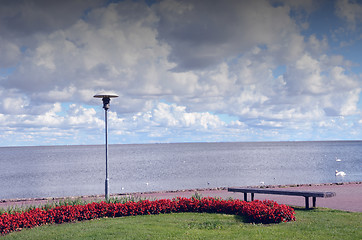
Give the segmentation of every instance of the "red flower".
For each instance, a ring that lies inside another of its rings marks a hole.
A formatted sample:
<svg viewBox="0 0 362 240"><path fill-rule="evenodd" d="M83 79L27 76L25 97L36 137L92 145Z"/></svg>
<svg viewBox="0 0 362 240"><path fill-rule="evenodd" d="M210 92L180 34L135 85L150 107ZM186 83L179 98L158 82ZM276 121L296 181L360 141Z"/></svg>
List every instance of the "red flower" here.
<svg viewBox="0 0 362 240"><path fill-rule="evenodd" d="M61 206L46 210L37 208L25 212L9 214L7 213L0 215L0 234L4 235L10 232L26 228L30 228L46 224L58 223L87 220L105 217L118 217L134 215L144 215L177 212L198 212L221 213L247 216L252 222L259 223L275 223L291 221L295 220L294 209L285 205L280 205L273 201L259 201L247 202L239 200L223 200L209 197L200 199L192 198L178 198L171 200L167 199L153 200L155 201L144 200L137 202L115 203L108 203L104 202L96 203L90 203L85 205Z"/></svg>

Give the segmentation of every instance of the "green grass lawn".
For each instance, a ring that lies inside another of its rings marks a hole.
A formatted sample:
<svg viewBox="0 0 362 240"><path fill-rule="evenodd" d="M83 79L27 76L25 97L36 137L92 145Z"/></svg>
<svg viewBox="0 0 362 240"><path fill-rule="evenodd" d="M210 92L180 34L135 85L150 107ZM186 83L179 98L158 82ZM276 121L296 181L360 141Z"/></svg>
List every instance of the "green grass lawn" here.
<svg viewBox="0 0 362 240"><path fill-rule="evenodd" d="M362 213L354 213L320 208L310 210L296 209L296 221L292 222L266 225L249 223L239 216L222 214L194 213L179 213L141 216L114 218L106 218L88 221L37 227L33 229L27 229L4 236L3 239L119 239L309 239L362 239Z"/></svg>

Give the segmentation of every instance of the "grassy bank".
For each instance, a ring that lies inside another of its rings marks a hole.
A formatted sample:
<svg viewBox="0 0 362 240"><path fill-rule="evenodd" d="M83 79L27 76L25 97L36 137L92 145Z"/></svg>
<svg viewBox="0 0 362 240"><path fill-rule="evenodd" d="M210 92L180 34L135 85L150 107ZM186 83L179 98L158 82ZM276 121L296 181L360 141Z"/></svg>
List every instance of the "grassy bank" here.
<svg viewBox="0 0 362 240"><path fill-rule="evenodd" d="M247 222L240 216L221 214L195 213L180 213L114 218L107 218L73 223L48 225L20 231L12 233L3 237L5 239L362 239L362 231L360 223L362 222L362 213L353 213L327 209L318 208L313 210L296 209L296 221L292 222L276 224L251 224Z"/></svg>

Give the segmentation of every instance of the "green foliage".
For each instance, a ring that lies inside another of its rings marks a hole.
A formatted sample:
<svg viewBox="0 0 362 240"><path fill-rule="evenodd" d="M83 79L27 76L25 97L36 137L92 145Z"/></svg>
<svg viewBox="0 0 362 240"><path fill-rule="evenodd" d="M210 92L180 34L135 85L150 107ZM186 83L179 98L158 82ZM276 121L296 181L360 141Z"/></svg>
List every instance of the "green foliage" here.
<svg viewBox="0 0 362 240"><path fill-rule="evenodd" d="M4 208L0 208L0 215L4 213L8 213L11 214L17 212L27 212L36 208L40 208L44 210L46 210L61 206L67 206L84 205L93 202L100 202L104 201L108 203L115 203L136 202L144 200L145 200L145 198L133 196L126 196L122 197L115 197L111 198L106 201L102 199L96 200L91 201L91 200L88 201L81 198L68 198L62 199L58 201L48 201L47 203L40 205L36 205L16 206L12 206L5 209Z"/></svg>
<svg viewBox="0 0 362 240"><path fill-rule="evenodd" d="M145 200L145 198L134 196L130 195L130 196L119 197L115 197L108 199L107 203L119 203L134 202L138 202L144 200ZM150 200L152 199L147 199Z"/></svg>
<svg viewBox="0 0 362 240"><path fill-rule="evenodd" d="M202 194L201 194L196 191L192 196L191 198L194 199L201 200L202 198Z"/></svg>

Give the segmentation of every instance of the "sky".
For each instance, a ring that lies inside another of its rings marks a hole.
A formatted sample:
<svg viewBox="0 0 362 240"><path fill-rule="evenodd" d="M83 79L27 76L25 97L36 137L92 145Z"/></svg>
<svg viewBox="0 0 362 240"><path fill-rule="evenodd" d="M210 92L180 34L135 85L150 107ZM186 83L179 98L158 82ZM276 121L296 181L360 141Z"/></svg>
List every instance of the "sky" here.
<svg viewBox="0 0 362 240"><path fill-rule="evenodd" d="M108 114L109 144L192 142L362 140L362 1L344 0L181 0L139 1L81 0L0 0L0 146L27 146L104 144L104 114L101 99L92 97L99 92L112 91L120 96L112 100Z"/></svg>

